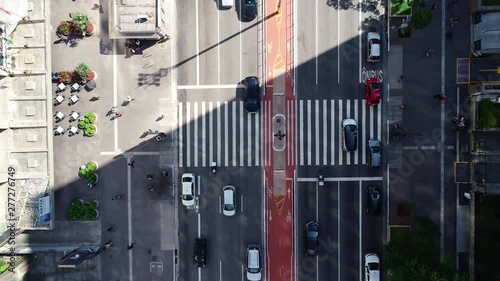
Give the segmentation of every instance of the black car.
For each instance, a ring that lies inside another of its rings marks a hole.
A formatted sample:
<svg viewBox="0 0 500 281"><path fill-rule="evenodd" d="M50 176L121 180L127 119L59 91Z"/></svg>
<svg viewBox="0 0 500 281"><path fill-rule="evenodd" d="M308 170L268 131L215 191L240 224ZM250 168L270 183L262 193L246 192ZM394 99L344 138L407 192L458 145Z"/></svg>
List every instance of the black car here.
<svg viewBox="0 0 500 281"><path fill-rule="evenodd" d="M207 242L205 238L195 238L194 242L194 246L193 261L195 266L200 267L205 267L206 263L206 246Z"/></svg>
<svg viewBox="0 0 500 281"><path fill-rule="evenodd" d="M304 241L305 255L308 256L315 256L317 255L319 242L318 243L319 231L319 225L318 223L314 221L309 221L305 226L305 243Z"/></svg>
<svg viewBox="0 0 500 281"><path fill-rule="evenodd" d="M250 77L246 77L243 81L244 89L245 106L245 110L250 113L255 113L259 111L260 107L260 90L259 81L257 77L253 76L248 76Z"/></svg>
<svg viewBox="0 0 500 281"><path fill-rule="evenodd" d="M243 9L242 13L243 15L243 19L247 21L251 21L256 18L257 14L257 4L256 0L243 0Z"/></svg>
<svg viewBox="0 0 500 281"><path fill-rule="evenodd" d="M367 194L366 199L367 199L366 203L367 213L373 215L380 214L381 212L381 207L382 195L381 188L375 185L372 185L367 188L366 192Z"/></svg>

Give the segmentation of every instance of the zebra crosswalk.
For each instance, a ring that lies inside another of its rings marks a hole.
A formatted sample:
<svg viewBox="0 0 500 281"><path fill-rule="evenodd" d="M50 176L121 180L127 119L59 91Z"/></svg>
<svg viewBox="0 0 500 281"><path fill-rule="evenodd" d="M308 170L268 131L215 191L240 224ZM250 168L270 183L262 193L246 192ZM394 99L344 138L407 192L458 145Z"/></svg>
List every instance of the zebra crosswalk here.
<svg viewBox="0 0 500 281"><path fill-rule="evenodd" d="M297 100L297 129L298 133L297 150L297 165L301 166L308 165L351 165L366 164L366 144L368 139L375 138L381 139L381 130L382 126L381 115L382 110L380 105L376 107L368 107L364 99L349 99L345 100ZM357 121L358 129L358 149L353 152L345 152L342 148L342 144L341 121L346 118L352 118Z"/></svg>
<svg viewBox="0 0 500 281"><path fill-rule="evenodd" d="M244 101L205 101L179 102L179 167L208 167L211 162L216 162L218 166L257 166L270 165L273 151L272 141L273 135L269 130L272 126L272 106L270 101L262 101L260 113L254 114L248 114L244 109ZM364 99L349 99L345 100L305 100L287 101L285 106L287 140L286 145L286 164L291 165L307 166L314 165L351 165L366 164L366 143L368 139L375 138L381 139L381 106L375 107L367 107ZM343 152L342 146L341 121L346 118L354 118L358 124L358 150L354 152Z"/></svg>

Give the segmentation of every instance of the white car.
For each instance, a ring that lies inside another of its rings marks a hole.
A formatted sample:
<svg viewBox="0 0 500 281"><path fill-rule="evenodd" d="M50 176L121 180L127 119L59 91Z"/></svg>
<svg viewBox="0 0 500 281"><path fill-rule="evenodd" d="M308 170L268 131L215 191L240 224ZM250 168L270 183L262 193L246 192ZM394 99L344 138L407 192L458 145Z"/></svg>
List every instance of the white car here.
<svg viewBox="0 0 500 281"><path fill-rule="evenodd" d="M233 186L228 185L223 188L222 199L222 206L223 214L226 216L234 216L236 213L236 196L235 187Z"/></svg>
<svg viewBox="0 0 500 281"><path fill-rule="evenodd" d="M376 32L369 32L367 35L367 61L370 62L377 62L380 60L381 52L381 45L380 34Z"/></svg>
<svg viewBox="0 0 500 281"><path fill-rule="evenodd" d="M380 279L380 265L379 258L375 253L370 253L365 255L365 281L379 281Z"/></svg>
<svg viewBox="0 0 500 281"><path fill-rule="evenodd" d="M182 204L187 207L191 207L194 206L195 202L195 174L191 173L186 173L182 175L182 193L181 197L182 201Z"/></svg>
<svg viewBox="0 0 500 281"><path fill-rule="evenodd" d="M251 281L260 281L261 279L260 255L260 245L255 244L251 244L247 246L247 279Z"/></svg>

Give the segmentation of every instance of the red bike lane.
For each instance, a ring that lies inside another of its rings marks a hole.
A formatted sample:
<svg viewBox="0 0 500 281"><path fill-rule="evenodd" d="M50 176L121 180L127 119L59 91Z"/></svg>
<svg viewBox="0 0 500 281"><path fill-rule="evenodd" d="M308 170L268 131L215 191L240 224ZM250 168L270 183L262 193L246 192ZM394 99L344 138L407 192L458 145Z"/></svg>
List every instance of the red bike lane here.
<svg viewBox="0 0 500 281"><path fill-rule="evenodd" d="M266 84L264 100L266 107L264 113L264 136L265 156L267 160L264 164L266 195L266 226L267 232L266 281L293 280L295 276L294 261L293 217L293 182L295 167L293 161L295 150L295 99L293 91L292 73L293 69L293 49L292 0L267 0L265 4L265 76ZM277 131L273 133L273 119L277 114L283 114L286 123L285 138L284 142L286 146L284 151L275 150L273 146Z"/></svg>

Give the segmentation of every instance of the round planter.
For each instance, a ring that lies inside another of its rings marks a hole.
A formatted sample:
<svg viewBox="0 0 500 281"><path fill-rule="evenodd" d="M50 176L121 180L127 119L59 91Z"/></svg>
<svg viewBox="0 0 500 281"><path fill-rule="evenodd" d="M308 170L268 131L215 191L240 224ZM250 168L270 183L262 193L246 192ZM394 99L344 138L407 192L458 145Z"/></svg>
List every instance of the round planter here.
<svg viewBox="0 0 500 281"><path fill-rule="evenodd" d="M84 115L91 114L92 114L94 118L93 117L94 121L95 122L89 124L95 124L97 121L97 116L95 112L89 112L86 114Z"/></svg>
<svg viewBox="0 0 500 281"><path fill-rule="evenodd" d="M96 216L94 220L97 220L99 217L99 211L98 210L94 210L96 211Z"/></svg>
<svg viewBox="0 0 500 281"><path fill-rule="evenodd" d="M97 173L95 173L96 177L96 179L95 183L92 184L96 185L98 183L99 179L99 177Z"/></svg>
<svg viewBox="0 0 500 281"><path fill-rule="evenodd" d="M90 79L86 79L89 81L98 79L97 78L97 72L92 69L89 69L89 72L92 72L88 74L87 77L88 78L92 78Z"/></svg>
<svg viewBox="0 0 500 281"><path fill-rule="evenodd" d="M92 163L96 166L96 171L97 171L99 167L97 162L95 161L88 161Z"/></svg>
<svg viewBox="0 0 500 281"><path fill-rule="evenodd" d="M91 134L87 134L85 130L84 134L85 132L85 136L91 137L95 135L95 133L96 135L98 130L96 125L94 124L89 124L86 126L92 126L94 128L94 132Z"/></svg>
<svg viewBox="0 0 500 281"><path fill-rule="evenodd" d="M91 31L87 32L88 27L87 29L86 29L84 33L86 37L87 36L90 36L94 34L95 30L95 25L91 22L88 23L92 26Z"/></svg>
<svg viewBox="0 0 500 281"><path fill-rule="evenodd" d="M99 206L99 202L97 200L93 200L90 202L95 202L96 206L97 209Z"/></svg>
<svg viewBox="0 0 500 281"><path fill-rule="evenodd" d="M83 199L78 199L74 201L80 201L83 205L84 201ZM71 204L73 205L76 203L74 202Z"/></svg>

